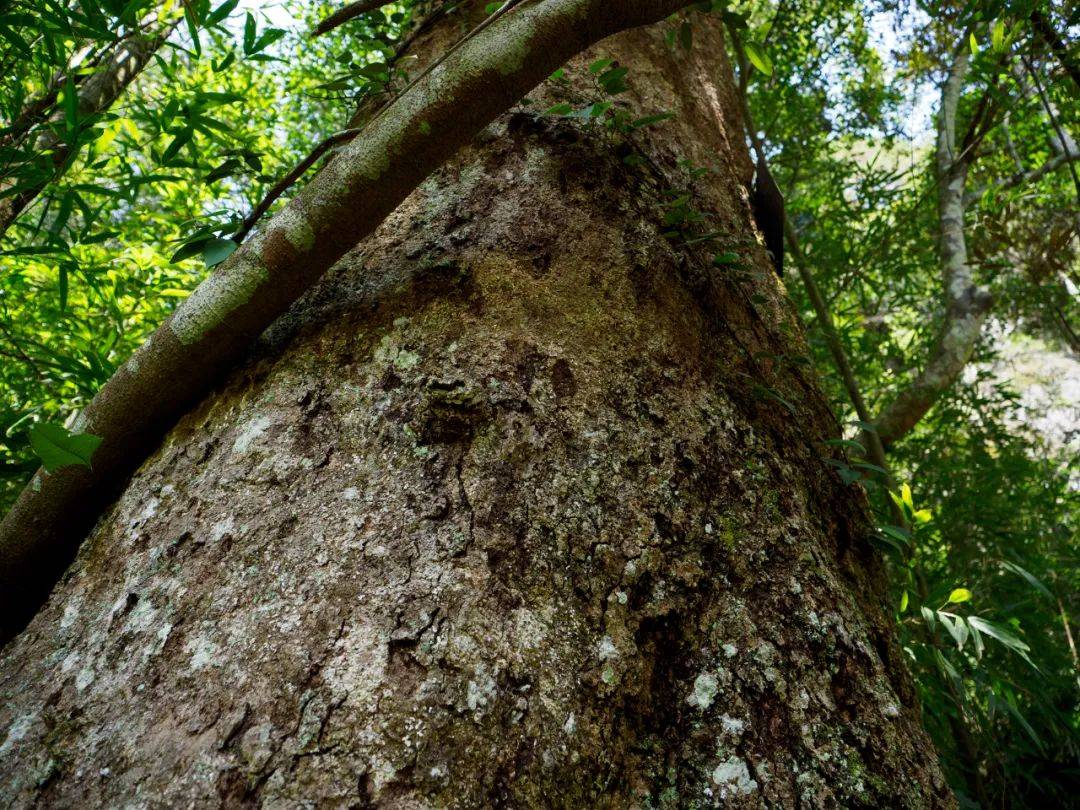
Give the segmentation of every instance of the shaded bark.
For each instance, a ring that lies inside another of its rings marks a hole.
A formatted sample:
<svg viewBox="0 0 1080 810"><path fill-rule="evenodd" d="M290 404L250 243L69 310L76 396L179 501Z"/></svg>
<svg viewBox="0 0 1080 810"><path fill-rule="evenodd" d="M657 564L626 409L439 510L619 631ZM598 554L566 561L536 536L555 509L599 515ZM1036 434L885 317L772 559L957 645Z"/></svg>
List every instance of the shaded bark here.
<svg viewBox="0 0 1080 810"><path fill-rule="evenodd" d="M574 60L568 82L534 92L538 108L589 92L593 59L616 56L629 69L635 115L670 110L677 117L629 144L596 128L520 110L504 115L420 188L265 335L255 355L173 429L98 525L48 604L0 659L0 772L15 806L123 803L417 807L951 806L886 614L881 566L869 546L864 502L831 472L817 443L836 429L814 379L774 358L806 354L790 305L753 233L743 185L750 169L718 29L697 17L693 53L669 49L662 28L625 33ZM690 186L683 159L713 170L692 184L692 202L743 261L742 273L718 271L705 251L663 237L667 191ZM625 162L640 147L646 160Z"/></svg>

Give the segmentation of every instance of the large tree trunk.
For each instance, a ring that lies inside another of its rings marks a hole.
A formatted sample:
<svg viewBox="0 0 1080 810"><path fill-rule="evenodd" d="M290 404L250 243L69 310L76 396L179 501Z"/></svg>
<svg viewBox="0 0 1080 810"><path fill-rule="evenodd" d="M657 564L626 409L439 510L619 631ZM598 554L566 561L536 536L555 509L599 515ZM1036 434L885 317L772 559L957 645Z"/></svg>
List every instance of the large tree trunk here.
<svg viewBox="0 0 1080 810"><path fill-rule="evenodd" d="M630 68L631 102L641 115L670 109L677 117L633 139L650 159L624 162L630 148L600 128L520 111L510 113L416 193L269 334L251 362L175 428L99 524L44 609L6 650L0 669L0 771L15 805L227 805L681 807L721 804L928 807L950 803L884 610L882 571L869 547L864 501L831 473L819 442L837 431L814 382L794 359L806 351L782 290L754 236L742 186L749 174L719 31L697 20L692 53L668 47L661 28L622 35L574 61L569 82L536 92L537 109L592 85L586 64L613 55ZM670 190L693 186L693 202L723 233L714 251L668 241L662 219ZM742 255L742 266L713 268L713 251ZM691 181L680 158L715 170Z"/></svg>

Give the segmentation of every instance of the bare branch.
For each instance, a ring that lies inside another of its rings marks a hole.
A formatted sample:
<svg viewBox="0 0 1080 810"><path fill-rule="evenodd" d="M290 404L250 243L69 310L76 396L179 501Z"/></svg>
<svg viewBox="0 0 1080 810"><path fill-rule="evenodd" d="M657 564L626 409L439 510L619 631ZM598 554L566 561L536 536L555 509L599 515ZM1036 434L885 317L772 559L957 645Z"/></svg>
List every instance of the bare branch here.
<svg viewBox="0 0 1080 810"><path fill-rule="evenodd" d="M366 13L372 12L389 4L390 0L358 0L347 5L320 21L310 34L311 38L318 37L331 31L351 20Z"/></svg>
<svg viewBox="0 0 1080 810"><path fill-rule="evenodd" d="M886 448L913 428L939 398L958 378L973 354L992 301L989 291L976 285L968 262L966 236L964 231L965 189L971 160L956 154L956 116L962 87L968 72L969 58L965 45L958 50L943 86L939 111L936 155L938 207L938 253L943 275L945 306L944 324L925 366L914 379L880 414L877 423L880 439Z"/></svg>

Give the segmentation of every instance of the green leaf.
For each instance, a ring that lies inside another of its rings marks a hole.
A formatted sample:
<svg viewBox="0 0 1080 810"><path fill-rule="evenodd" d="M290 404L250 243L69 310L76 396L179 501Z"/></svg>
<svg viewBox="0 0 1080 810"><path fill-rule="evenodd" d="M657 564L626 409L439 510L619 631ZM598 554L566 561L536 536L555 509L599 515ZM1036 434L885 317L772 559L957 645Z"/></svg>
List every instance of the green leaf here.
<svg viewBox="0 0 1080 810"><path fill-rule="evenodd" d="M682 23L679 30L679 41L681 46L688 51L692 49L693 39L693 31L691 23L687 20Z"/></svg>
<svg viewBox="0 0 1080 810"><path fill-rule="evenodd" d="M630 126L634 129L638 129L671 119L675 114L666 112L642 117L631 122Z"/></svg>
<svg viewBox="0 0 1080 810"><path fill-rule="evenodd" d="M993 24L991 32L991 41L993 50L998 51L1003 50L1005 41L1005 25L1004 21L999 19Z"/></svg>
<svg viewBox="0 0 1080 810"><path fill-rule="evenodd" d="M943 611L938 611L937 614L938 619L957 643L958 649L962 651L970 632L967 624L962 618Z"/></svg>
<svg viewBox="0 0 1080 810"><path fill-rule="evenodd" d="M1038 669L1027 655L1031 648L1018 637L1001 625L978 616L970 616L967 620L972 629L982 633L995 639L1020 656L1034 668Z"/></svg>
<svg viewBox="0 0 1080 810"><path fill-rule="evenodd" d="M245 55L250 54L255 43L256 35L256 22L252 14L248 12L245 19L245 24L243 38L243 48Z"/></svg>
<svg viewBox="0 0 1080 810"><path fill-rule="evenodd" d="M969 47L972 55L977 55L979 51L979 45L974 33L973 32L969 34Z"/></svg>
<svg viewBox="0 0 1080 810"><path fill-rule="evenodd" d="M1044 595L1048 598L1053 599L1053 596L1047 587L1042 582L1029 572L1017 564L1007 561L1001 561L1002 567L1011 572L1016 574L1024 579L1036 590Z"/></svg>
<svg viewBox="0 0 1080 810"><path fill-rule="evenodd" d="M823 444L847 448L855 450L861 455L866 456L866 449L862 444L855 440L841 439L828 439L823 441Z"/></svg>
<svg viewBox="0 0 1080 810"><path fill-rule="evenodd" d="M598 80L601 86L608 95L616 95L628 90L629 88L625 81L629 69L625 67L617 67L609 70L601 75Z"/></svg>
<svg viewBox="0 0 1080 810"><path fill-rule="evenodd" d="M911 533L903 527L892 525L884 525L877 528L879 532L900 542L906 544L910 543L911 537Z"/></svg>
<svg viewBox="0 0 1080 810"><path fill-rule="evenodd" d="M932 633L936 625L936 621L934 613L931 609L923 605L920 609L921 615Z"/></svg>
<svg viewBox="0 0 1080 810"><path fill-rule="evenodd" d="M563 102L554 105L545 111L545 115L570 115L573 111L573 107L568 103Z"/></svg>
<svg viewBox="0 0 1080 810"><path fill-rule="evenodd" d="M235 9L238 4L239 0L226 0L206 18L206 26L212 26L222 21Z"/></svg>
<svg viewBox="0 0 1080 810"><path fill-rule="evenodd" d="M101 437L88 434L74 434L62 426L49 423L38 423L29 430L29 441L34 452L41 461L45 470L49 473L66 466L90 466L91 458L102 441Z"/></svg>
<svg viewBox="0 0 1080 810"><path fill-rule="evenodd" d="M746 55L755 68L767 76L773 75L773 64L767 53L761 45L751 40L746 40L743 44Z"/></svg>
<svg viewBox="0 0 1080 810"><path fill-rule="evenodd" d="M202 256L207 267L213 267L227 259L237 248L238 244L231 239L213 238L204 243L202 251Z"/></svg>
<svg viewBox="0 0 1080 810"><path fill-rule="evenodd" d="M957 588L952 590L948 598L948 602L954 604L959 604L971 600L972 596L972 592L966 588Z"/></svg>

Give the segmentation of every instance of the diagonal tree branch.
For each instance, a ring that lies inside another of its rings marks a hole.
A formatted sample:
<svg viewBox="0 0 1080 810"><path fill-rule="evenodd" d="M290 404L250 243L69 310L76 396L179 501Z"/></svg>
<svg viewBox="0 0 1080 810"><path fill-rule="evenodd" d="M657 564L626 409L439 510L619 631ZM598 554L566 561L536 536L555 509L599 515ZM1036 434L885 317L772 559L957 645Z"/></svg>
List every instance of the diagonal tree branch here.
<svg viewBox="0 0 1080 810"><path fill-rule="evenodd" d="M357 17L388 5L391 0L358 0L347 5L320 21L309 35L313 38L320 36L329 32Z"/></svg>
<svg viewBox="0 0 1080 810"><path fill-rule="evenodd" d="M158 35L138 34L121 40L100 67L77 86L77 111L79 118L86 118L107 111L142 70L173 29L171 25ZM50 127L38 137L34 145L36 153L44 156L52 171L23 185L9 176L3 183L11 193L0 199L0 238L4 235L13 222L64 169L72 153L73 144L65 142L60 134L64 120L64 112L60 110L53 113L45 124Z"/></svg>
<svg viewBox="0 0 1080 810"><path fill-rule="evenodd" d="M1070 53L1070 49L1061 39L1048 19L1036 8L1030 13L1030 19L1037 35L1051 50L1078 89L1080 91L1080 69L1074 56ZM1075 40L1073 45L1075 49Z"/></svg>
<svg viewBox="0 0 1080 810"><path fill-rule="evenodd" d="M691 3L686 0L527 0L461 44L378 115L287 206L217 268L113 376L84 411L80 430L103 437L91 467L67 467L50 474L38 471L0 526L0 638L11 638L34 613L72 557L89 525L134 469L147 457L176 419L242 358L254 340L358 241L372 232L423 180L561 64L600 39L625 29L656 22Z"/></svg>
<svg viewBox="0 0 1080 810"><path fill-rule="evenodd" d="M966 181L975 151L968 149L959 155L956 135L957 111L963 85L969 69L969 55L966 44L958 50L942 88L935 158L937 177L938 217L938 255L942 270L945 302L945 321L929 359L916 378L884 408L876 421L880 438L886 448L909 432L960 375L973 353L989 311L992 300L989 291L976 284L968 260L966 238L964 228Z"/></svg>

